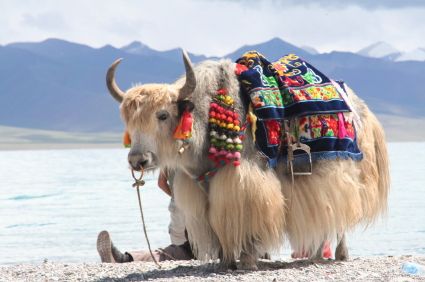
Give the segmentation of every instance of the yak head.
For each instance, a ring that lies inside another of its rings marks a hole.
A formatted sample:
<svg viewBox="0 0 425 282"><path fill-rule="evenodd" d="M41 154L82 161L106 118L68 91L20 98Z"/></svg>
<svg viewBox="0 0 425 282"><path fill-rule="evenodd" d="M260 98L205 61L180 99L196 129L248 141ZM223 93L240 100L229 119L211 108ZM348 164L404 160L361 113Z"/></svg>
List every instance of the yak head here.
<svg viewBox="0 0 425 282"><path fill-rule="evenodd" d="M164 162L171 161L169 157L176 153L182 144L172 138L174 130L178 124L183 111L188 108L194 108L188 98L196 88L196 80L192 65L187 53L183 51L183 58L186 71L186 80L183 79L173 84L150 84L140 85L130 88L125 92L120 89L115 81L115 70L121 59L116 60L108 70L106 79L108 89L113 98L120 103L121 116L125 123L132 140L131 150L128 155L128 160L131 167L136 170L154 168L158 166L158 158ZM172 166L166 163L161 163L162 166Z"/></svg>

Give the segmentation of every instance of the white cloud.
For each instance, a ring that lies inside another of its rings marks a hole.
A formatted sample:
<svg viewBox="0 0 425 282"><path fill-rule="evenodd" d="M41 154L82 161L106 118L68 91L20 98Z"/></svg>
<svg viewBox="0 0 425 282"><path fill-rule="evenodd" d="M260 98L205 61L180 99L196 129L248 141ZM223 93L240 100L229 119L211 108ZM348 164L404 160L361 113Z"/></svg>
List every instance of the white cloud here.
<svg viewBox="0 0 425 282"><path fill-rule="evenodd" d="M280 5L281 7L296 6L302 6L306 7L310 6L321 7L325 7L327 8L332 7L340 9L341 8L345 8L348 6L354 6L361 7L367 9L393 9L415 7L425 7L425 2L422 0L385 0L383 1L359 0L301 0L303 1L296 0L215 0L218 1L225 1L246 3L248 1L252 2L257 1L271 1L275 5ZM210 0L203 0L208 1Z"/></svg>
<svg viewBox="0 0 425 282"><path fill-rule="evenodd" d="M22 15L22 19L21 22L23 26L27 26L31 28L36 28L42 31L55 31L62 32L67 30L67 26L64 21L60 14L56 13L50 11L45 13L35 14L26 13Z"/></svg>
<svg viewBox="0 0 425 282"><path fill-rule="evenodd" d="M262 42L276 36L297 45L309 45L321 51L340 50L356 51L377 41L385 41L403 51L425 46L425 10L423 6L387 9L367 9L351 5L345 7L328 5L286 6L282 4L276 5L276 1L205 1L187 0L183 1L171 0L142 1L138 0L119 1L105 0L64 0L60 1L44 0L42 5L37 0L0 0L2 9L0 36L0 44L21 41L38 41L51 37L55 37L99 47L106 44L122 46L136 39L154 48L163 50L181 46L194 52L212 55L222 55L232 51L242 45Z"/></svg>

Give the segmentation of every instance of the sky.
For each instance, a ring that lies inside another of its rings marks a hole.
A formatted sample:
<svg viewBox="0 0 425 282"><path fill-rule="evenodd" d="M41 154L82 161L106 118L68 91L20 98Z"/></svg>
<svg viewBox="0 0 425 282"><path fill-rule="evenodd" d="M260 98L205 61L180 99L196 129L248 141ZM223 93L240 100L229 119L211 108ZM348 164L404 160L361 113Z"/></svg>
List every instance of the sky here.
<svg viewBox="0 0 425 282"><path fill-rule="evenodd" d="M101 47L107 44L120 47L135 41L139 41L157 50L164 50L180 47L195 53L220 56L231 52L243 45L260 43L276 37L298 46L310 46L321 52L328 52L334 50L355 52L378 41L385 41L401 51L409 51L420 47L425 49L425 0L419 0L245 0L156 0L152 1L136 0L18 0L0 0L0 45L16 42L41 41L48 38L57 38L89 45L93 47Z"/></svg>

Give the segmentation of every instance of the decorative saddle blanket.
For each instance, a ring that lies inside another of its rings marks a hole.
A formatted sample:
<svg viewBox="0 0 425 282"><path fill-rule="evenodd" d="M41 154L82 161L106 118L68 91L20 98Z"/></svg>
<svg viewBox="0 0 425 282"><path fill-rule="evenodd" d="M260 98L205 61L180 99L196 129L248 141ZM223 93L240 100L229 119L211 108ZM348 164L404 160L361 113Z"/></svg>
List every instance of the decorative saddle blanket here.
<svg viewBox="0 0 425 282"><path fill-rule="evenodd" d="M253 110L255 134L254 138L261 152L268 157L270 166L274 167L280 158L286 158L287 150L280 150L283 142L283 120L291 120L290 135L310 147L313 160L321 159L350 158L354 160L362 160L362 154L358 149L354 124L350 116L350 108L344 99L346 95L343 83L333 81L311 65L294 54L287 55L272 64L264 56L254 50L246 53L236 61L237 65L236 72L238 76L244 96L250 100Z"/></svg>

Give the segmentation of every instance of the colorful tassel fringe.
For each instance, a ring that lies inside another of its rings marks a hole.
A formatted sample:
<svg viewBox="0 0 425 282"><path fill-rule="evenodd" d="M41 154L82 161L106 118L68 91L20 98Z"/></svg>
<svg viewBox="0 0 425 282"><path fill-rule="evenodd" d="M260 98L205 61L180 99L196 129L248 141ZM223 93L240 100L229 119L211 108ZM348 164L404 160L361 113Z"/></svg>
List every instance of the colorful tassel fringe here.
<svg viewBox="0 0 425 282"><path fill-rule="evenodd" d="M241 133L241 127L238 114L233 107L233 98L229 96L226 89L223 88L218 90L216 95L210 105L209 116L210 133L209 131L210 139L209 158L218 165L223 161L226 163L233 162L234 167L240 165L241 152L243 148L242 144L243 136Z"/></svg>

